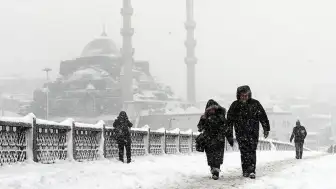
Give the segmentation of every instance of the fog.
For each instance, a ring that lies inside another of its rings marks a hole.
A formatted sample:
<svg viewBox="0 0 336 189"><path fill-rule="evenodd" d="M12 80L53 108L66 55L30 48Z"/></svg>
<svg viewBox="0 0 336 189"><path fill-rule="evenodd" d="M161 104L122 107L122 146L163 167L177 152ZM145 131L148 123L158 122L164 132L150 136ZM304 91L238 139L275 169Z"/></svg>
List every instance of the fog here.
<svg viewBox="0 0 336 189"><path fill-rule="evenodd" d="M196 56L199 62L196 66L197 92L198 99L207 97L219 92L234 93L238 84L249 84L256 94L275 93L287 95L308 94L315 90L314 94L320 93L314 87L323 84L333 84L336 80L333 74L336 67L336 27L335 23L336 15L334 9L336 2L332 0L283 0L279 1L261 0L195 0L196 41L197 39ZM56 78L60 61L77 57L87 43L102 32L102 24L106 24L108 35L114 39L117 45L121 48L121 18L120 11L122 0L15 0L7 1L3 0L0 9L0 51L0 75L18 74L33 77L45 77L41 69L46 66L53 68L52 76ZM186 55L184 43L186 32L184 28L185 17L185 0L133 0L134 15L132 20L135 31L133 38L136 60L149 60L152 73L166 83L172 86L179 95L185 96L186 74L186 66L183 59ZM331 86L329 93L334 93Z"/></svg>

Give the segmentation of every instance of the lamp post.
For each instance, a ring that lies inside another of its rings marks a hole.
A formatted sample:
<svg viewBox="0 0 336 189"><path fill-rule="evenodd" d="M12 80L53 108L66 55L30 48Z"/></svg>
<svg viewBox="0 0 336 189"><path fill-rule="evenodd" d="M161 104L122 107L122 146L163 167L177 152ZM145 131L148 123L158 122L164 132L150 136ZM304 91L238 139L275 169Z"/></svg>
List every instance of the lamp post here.
<svg viewBox="0 0 336 189"><path fill-rule="evenodd" d="M46 91L46 120L48 120L49 112L49 72L53 70L50 68L44 68L42 71L46 72L47 85L46 88L45 93Z"/></svg>

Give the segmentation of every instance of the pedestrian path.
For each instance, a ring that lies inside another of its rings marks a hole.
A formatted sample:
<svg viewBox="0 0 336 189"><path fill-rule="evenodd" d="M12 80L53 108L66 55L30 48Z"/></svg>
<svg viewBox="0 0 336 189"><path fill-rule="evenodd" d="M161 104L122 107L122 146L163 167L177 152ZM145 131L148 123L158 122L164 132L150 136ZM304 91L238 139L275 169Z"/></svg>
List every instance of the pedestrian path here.
<svg viewBox="0 0 336 189"><path fill-rule="evenodd" d="M321 188L326 189L335 189L336 187L335 173L336 169L336 155L329 155L323 157L313 158L302 161L294 161L290 164L286 166L283 170L273 172L272 174L266 175L262 177L254 182L247 183L243 188L254 189L261 189L259 188L268 189L317 189Z"/></svg>
<svg viewBox="0 0 336 189"><path fill-rule="evenodd" d="M236 152L227 152L224 157L224 164L222 168L222 173L223 177L216 181L210 179L209 168L207 165L204 153L196 153L189 155L174 155L152 156L138 157L130 164L123 164L115 160L105 160L90 162L59 162L55 164L50 164L24 163L20 165L7 165L0 168L0 189L7 189L74 189L138 189L171 188L232 188L244 186L240 176L240 155ZM258 178L263 177L263 171L266 175L273 172L272 169L278 171L290 163L295 163L294 159L294 152L268 151L257 151L258 165ZM310 157L315 157L321 154L316 152L305 152L305 158Z"/></svg>
<svg viewBox="0 0 336 189"><path fill-rule="evenodd" d="M257 159L258 159L256 172L257 177L256 181L251 179L242 177L242 172L239 163L241 161L230 163L230 160L227 160L225 164L219 180L215 181L216 180L211 179L210 174L204 174L198 175L194 174L188 178L185 178L183 182L175 182L174 184L168 185L164 188L170 189L174 188L193 189L211 188L216 189L244 189L242 188L250 189L252 184L257 189L264 188L263 182L265 177L276 174L284 169L289 168L295 166L301 166L301 162L319 159L327 155L323 153L307 153L306 151L305 157L301 160L296 160L294 157L293 152L290 153L286 152L276 152L274 153L259 153ZM277 187L269 187L273 189L276 189ZM283 189L288 187L278 187ZM256 184L257 180L259 182Z"/></svg>

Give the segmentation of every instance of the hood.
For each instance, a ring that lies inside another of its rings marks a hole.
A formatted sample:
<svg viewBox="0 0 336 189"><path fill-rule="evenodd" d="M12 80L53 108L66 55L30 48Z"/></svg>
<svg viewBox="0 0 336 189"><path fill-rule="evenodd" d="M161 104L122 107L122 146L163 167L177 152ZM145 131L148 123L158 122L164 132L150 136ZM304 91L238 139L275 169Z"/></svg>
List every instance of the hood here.
<svg viewBox="0 0 336 189"><path fill-rule="evenodd" d="M215 100L211 99L207 102L205 109L205 114L207 115L209 113L211 114L216 112L216 111L220 110L224 111L224 115L226 110L224 109L226 108L224 108L218 104Z"/></svg>
<svg viewBox="0 0 336 189"><path fill-rule="evenodd" d="M215 100L212 99L208 100L208 101L206 105L205 110L212 106L219 106L219 105Z"/></svg>
<svg viewBox="0 0 336 189"><path fill-rule="evenodd" d="M123 120L128 120L128 117L126 112L125 111L121 111L119 114L118 118L116 119Z"/></svg>
<svg viewBox="0 0 336 189"><path fill-rule="evenodd" d="M296 121L296 126L301 126L301 124L299 120Z"/></svg>
<svg viewBox="0 0 336 189"><path fill-rule="evenodd" d="M245 86L241 86L237 88L237 91L236 96L237 100L239 100L239 96L243 93L245 93L249 92L249 99L253 98L252 97L252 93L250 87L247 85L243 85Z"/></svg>

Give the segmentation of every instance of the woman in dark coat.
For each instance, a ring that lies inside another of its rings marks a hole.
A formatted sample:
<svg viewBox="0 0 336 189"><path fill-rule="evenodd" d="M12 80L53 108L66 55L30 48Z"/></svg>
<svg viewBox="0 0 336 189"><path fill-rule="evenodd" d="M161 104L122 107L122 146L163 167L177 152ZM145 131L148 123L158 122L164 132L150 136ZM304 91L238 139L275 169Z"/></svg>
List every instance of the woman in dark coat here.
<svg viewBox="0 0 336 189"><path fill-rule="evenodd" d="M133 125L128 119L128 117L125 111L121 111L119 115L115 121L114 120L113 126L115 129L115 138L117 142L119 151L119 160L122 162L124 162L124 148L126 148L127 163L130 163L131 161L131 140L130 129Z"/></svg>
<svg viewBox="0 0 336 189"><path fill-rule="evenodd" d="M206 103L205 113L202 115L198 124L198 131L203 133L206 139L205 151L207 159L208 165L210 166L212 177L213 179L217 180L219 176L220 168L221 164L223 164L223 160L225 143L225 137L227 138L231 146L233 146L233 136L226 136L226 119L225 117L226 109L220 106L217 102L211 99Z"/></svg>

